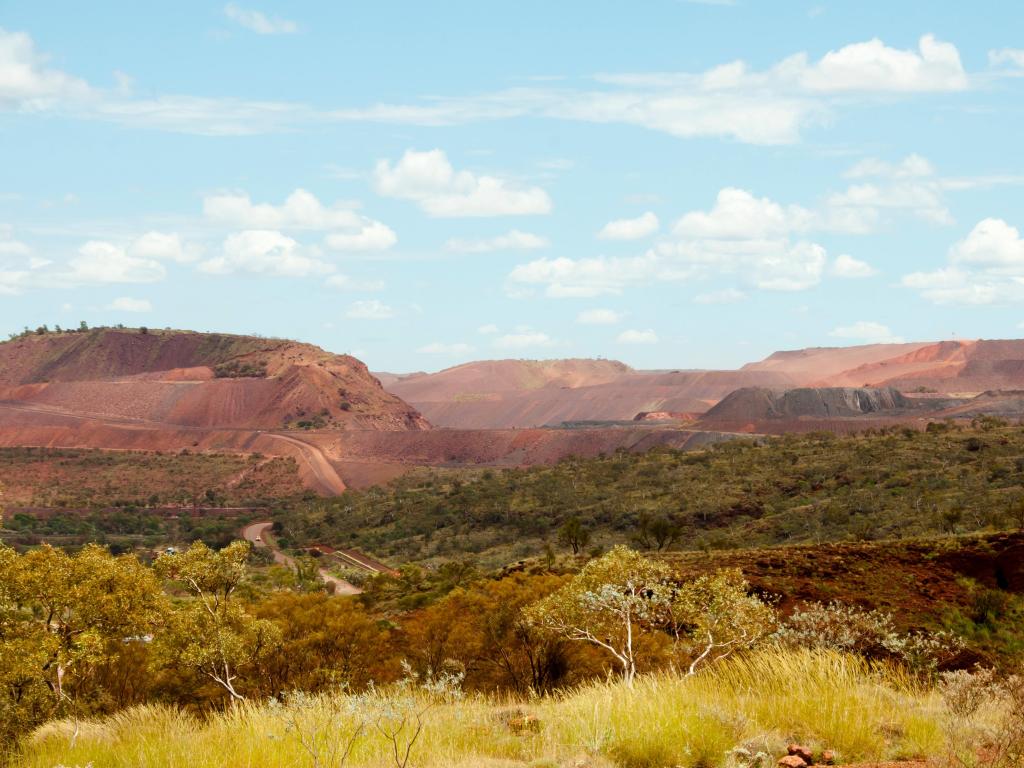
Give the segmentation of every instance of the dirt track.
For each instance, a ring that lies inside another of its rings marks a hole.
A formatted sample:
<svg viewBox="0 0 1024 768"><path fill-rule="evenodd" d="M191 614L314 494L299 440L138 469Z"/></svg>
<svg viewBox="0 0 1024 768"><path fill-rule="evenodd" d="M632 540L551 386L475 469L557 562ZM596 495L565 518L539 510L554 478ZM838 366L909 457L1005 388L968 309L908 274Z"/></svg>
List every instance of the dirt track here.
<svg viewBox="0 0 1024 768"><path fill-rule="evenodd" d="M274 523L266 521L260 521L248 525L242 529L242 535L244 539L250 542L257 548L269 548L273 555L274 561L288 567L294 567L296 561L283 553L273 545L269 533ZM334 576L324 569L320 569L319 574L326 583L334 585L334 595L351 595L360 594L361 590L350 583Z"/></svg>

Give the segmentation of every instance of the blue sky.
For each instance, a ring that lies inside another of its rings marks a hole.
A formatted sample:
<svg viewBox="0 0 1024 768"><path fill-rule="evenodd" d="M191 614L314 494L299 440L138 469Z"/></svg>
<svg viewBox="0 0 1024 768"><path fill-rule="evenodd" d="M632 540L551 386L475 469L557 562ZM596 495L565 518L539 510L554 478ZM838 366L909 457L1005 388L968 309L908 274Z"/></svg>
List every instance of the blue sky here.
<svg viewBox="0 0 1024 768"><path fill-rule="evenodd" d="M1024 8L1019 3L747 2L286 3L55 3L0 0L0 331L77 323L167 326L298 338L359 356L376 370L434 370L475 358L605 356L648 368L732 367L784 348L883 341L1024 336L1024 151Z"/></svg>

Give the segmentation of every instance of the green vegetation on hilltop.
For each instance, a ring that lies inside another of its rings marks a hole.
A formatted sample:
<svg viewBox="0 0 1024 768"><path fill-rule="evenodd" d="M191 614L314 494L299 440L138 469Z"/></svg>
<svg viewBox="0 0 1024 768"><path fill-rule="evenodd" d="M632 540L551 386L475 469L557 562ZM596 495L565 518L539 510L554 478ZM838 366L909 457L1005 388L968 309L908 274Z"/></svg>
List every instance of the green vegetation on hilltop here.
<svg viewBox="0 0 1024 768"><path fill-rule="evenodd" d="M293 544L319 543L355 546L406 561L439 560L470 553L492 567L545 552L548 546L605 547L625 541L654 550L746 547L849 540L867 540L1024 527L1024 429L987 418L968 428L935 423L925 432L904 428L844 437L823 433L725 442L696 453L659 448L645 454L618 453L594 459L565 459L554 466L469 472L438 471L415 473L389 485L308 504L279 518L282 539Z"/></svg>

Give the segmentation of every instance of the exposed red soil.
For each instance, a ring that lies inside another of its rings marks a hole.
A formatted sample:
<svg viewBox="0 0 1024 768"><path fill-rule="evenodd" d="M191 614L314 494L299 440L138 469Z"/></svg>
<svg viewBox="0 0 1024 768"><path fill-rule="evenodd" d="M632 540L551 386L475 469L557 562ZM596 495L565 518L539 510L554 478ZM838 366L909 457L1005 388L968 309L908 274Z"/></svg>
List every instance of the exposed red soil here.
<svg viewBox="0 0 1024 768"><path fill-rule="evenodd" d="M778 352L734 371L637 371L610 361L482 361L431 374L385 375L385 387L419 409L436 426L476 429L541 426L564 422L631 420L640 412L705 412L731 392L748 386L780 390L802 387L892 387L908 392L921 389L961 395L999 389L1024 389L1024 340L990 341L981 340L866 345L838 348L816 348ZM758 428L750 420L730 420L731 429Z"/></svg>
<svg viewBox="0 0 1024 768"><path fill-rule="evenodd" d="M933 616L937 604L969 611L973 595L964 577L988 588L1024 593L1024 532L1016 532L951 538L793 546L767 549L675 553L665 556L685 575L698 575L714 568L739 567L755 588L778 597L781 610L788 611L800 603L834 600L866 608L892 611L904 628L923 628L927 617Z"/></svg>
<svg viewBox="0 0 1024 768"><path fill-rule="evenodd" d="M255 453L295 458L306 486L327 494L339 493L345 486L362 487L382 483L420 466L524 466L554 462L571 455L586 457L619 450L644 451L656 446L690 449L731 437L713 432L646 426L595 429L465 430L387 431L381 430L319 431L271 431L185 427L135 420L92 417L0 402L0 446L28 446L176 451L180 450Z"/></svg>
<svg viewBox="0 0 1024 768"><path fill-rule="evenodd" d="M139 332L132 330L101 329L86 333L45 334L0 343L0 400L56 408L84 415L144 420L187 427L276 429L306 421L326 429L424 429L430 426L414 409L383 389L361 361L346 355L333 355L311 345L250 337L168 331Z"/></svg>

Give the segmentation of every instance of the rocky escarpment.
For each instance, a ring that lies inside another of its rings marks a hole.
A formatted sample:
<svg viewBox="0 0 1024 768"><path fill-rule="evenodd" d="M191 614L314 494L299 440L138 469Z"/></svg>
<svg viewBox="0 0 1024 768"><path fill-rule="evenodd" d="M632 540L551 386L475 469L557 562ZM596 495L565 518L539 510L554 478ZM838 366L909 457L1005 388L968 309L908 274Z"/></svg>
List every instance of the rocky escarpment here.
<svg viewBox="0 0 1024 768"><path fill-rule="evenodd" d="M784 418L831 418L854 417L869 414L886 414L905 410L916 407L916 403L894 388L857 388L839 387L817 388L797 388L782 391L759 387L747 387L732 392L705 414L705 418L734 421L751 421Z"/></svg>

